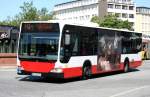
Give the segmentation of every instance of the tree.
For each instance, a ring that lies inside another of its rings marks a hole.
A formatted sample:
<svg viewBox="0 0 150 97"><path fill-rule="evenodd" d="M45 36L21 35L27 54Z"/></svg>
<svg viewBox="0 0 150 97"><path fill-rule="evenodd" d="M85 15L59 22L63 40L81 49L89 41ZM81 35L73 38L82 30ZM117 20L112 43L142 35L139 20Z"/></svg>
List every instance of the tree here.
<svg viewBox="0 0 150 97"><path fill-rule="evenodd" d="M49 20L54 19L54 14L52 13L48 13L48 10L46 8L42 8L42 9L38 11L39 19L40 20Z"/></svg>
<svg viewBox="0 0 150 97"><path fill-rule="evenodd" d="M33 6L33 2L28 3L30 2L24 2L23 6L20 6L22 12L20 12L18 16L24 21L38 20L38 17L37 8Z"/></svg>
<svg viewBox="0 0 150 97"><path fill-rule="evenodd" d="M100 17L96 16L94 16L93 18L92 16L91 22L99 24L101 23L101 21Z"/></svg>
<svg viewBox="0 0 150 97"><path fill-rule="evenodd" d="M46 20L44 21L49 20L50 20L54 18L54 14L49 12L47 9L48 8L43 8L40 10L39 10L35 7L33 6L33 2L24 2L22 6L20 6L21 12L18 12L20 13L16 15L12 18L8 17L6 20L2 21L0 21L0 25L7 25L16 26L20 27L19 26L22 21L37 21L42 20L40 21Z"/></svg>
<svg viewBox="0 0 150 97"><path fill-rule="evenodd" d="M117 15L108 15L103 18L99 18L101 17L96 16L91 19L91 22L97 23L100 25L98 26L111 28L123 29L134 30L132 28L132 24L126 20L127 21L124 21L120 19L119 20Z"/></svg>

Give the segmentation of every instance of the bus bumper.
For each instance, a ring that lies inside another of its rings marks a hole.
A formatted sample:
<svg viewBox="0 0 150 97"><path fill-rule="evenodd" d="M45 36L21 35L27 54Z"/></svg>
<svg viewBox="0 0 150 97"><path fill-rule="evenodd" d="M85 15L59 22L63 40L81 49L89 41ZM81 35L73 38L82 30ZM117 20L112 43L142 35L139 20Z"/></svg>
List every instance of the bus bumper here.
<svg viewBox="0 0 150 97"><path fill-rule="evenodd" d="M26 71L22 70L22 68L18 66L17 69L17 74L20 75L31 75L31 73Z"/></svg>
<svg viewBox="0 0 150 97"><path fill-rule="evenodd" d="M41 76L45 78L59 78L63 79L64 77L64 73L59 73L51 72L49 73L41 73ZM31 75L33 73L37 73L35 72L29 72L25 71L20 67L18 65L17 70L17 74L20 75Z"/></svg>
<svg viewBox="0 0 150 97"><path fill-rule="evenodd" d="M42 73L42 77L47 78L58 78L63 79L64 77L64 73L54 73L50 72L52 73Z"/></svg>

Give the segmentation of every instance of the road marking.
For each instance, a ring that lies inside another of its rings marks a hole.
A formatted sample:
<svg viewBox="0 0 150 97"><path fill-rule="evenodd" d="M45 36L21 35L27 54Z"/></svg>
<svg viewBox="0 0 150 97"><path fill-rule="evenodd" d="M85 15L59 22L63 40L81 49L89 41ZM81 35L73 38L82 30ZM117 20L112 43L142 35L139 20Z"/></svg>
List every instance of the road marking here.
<svg viewBox="0 0 150 97"><path fill-rule="evenodd" d="M111 97L118 97L129 93L134 92L138 90L139 90L150 87L150 86L142 86L144 87L140 87L136 88L123 92L110 96Z"/></svg>

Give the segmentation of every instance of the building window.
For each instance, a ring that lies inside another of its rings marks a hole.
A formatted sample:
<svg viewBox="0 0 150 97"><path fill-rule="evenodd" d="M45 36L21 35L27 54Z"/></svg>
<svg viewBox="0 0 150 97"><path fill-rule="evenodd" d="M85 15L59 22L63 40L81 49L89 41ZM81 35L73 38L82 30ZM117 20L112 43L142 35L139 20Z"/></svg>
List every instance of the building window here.
<svg viewBox="0 0 150 97"><path fill-rule="evenodd" d="M124 5L123 4L122 9L127 10L128 10L128 7Z"/></svg>
<svg viewBox="0 0 150 97"><path fill-rule="evenodd" d="M121 17L121 13L115 13L115 16L119 18Z"/></svg>
<svg viewBox="0 0 150 97"><path fill-rule="evenodd" d="M126 3L128 1L126 0L122 0L123 3Z"/></svg>
<svg viewBox="0 0 150 97"><path fill-rule="evenodd" d="M113 15L115 13L111 12L108 12L108 15Z"/></svg>
<svg viewBox="0 0 150 97"><path fill-rule="evenodd" d="M125 13L123 13L122 16L122 18L127 18L129 16Z"/></svg>
<svg viewBox="0 0 150 97"><path fill-rule="evenodd" d="M134 14L129 14L129 18L134 18Z"/></svg>
<svg viewBox="0 0 150 97"><path fill-rule="evenodd" d="M134 6L129 6L129 10L134 10Z"/></svg>
<svg viewBox="0 0 150 97"><path fill-rule="evenodd" d="M117 9L121 9L121 5L115 5L116 10Z"/></svg>
<svg viewBox="0 0 150 97"><path fill-rule="evenodd" d="M112 4L108 4L108 8L114 8L114 5Z"/></svg>

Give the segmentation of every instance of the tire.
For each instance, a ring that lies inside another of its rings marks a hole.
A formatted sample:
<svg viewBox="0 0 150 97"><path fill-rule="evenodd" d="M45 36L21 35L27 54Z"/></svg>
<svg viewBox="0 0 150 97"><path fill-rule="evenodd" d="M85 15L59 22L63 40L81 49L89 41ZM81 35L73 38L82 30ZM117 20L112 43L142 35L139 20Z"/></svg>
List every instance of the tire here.
<svg viewBox="0 0 150 97"><path fill-rule="evenodd" d="M127 61L125 61L124 66L124 71L125 73L129 72L129 62Z"/></svg>
<svg viewBox="0 0 150 97"><path fill-rule="evenodd" d="M84 66L82 72L82 78L83 80L87 80L87 79L91 78L92 73L91 68L91 66Z"/></svg>
<svg viewBox="0 0 150 97"><path fill-rule="evenodd" d="M41 77L46 80L49 79L48 75L44 73L43 74L42 72Z"/></svg>

